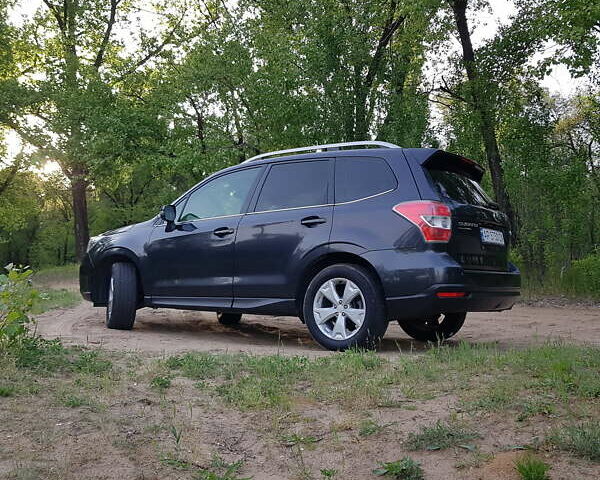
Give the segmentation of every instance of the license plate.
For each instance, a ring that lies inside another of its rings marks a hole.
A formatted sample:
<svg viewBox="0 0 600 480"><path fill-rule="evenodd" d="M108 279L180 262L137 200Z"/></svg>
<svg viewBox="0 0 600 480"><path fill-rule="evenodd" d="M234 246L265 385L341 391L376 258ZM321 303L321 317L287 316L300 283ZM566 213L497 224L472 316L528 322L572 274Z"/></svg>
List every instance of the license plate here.
<svg viewBox="0 0 600 480"><path fill-rule="evenodd" d="M485 228L480 228L480 234L482 243L489 244L499 245L504 246L505 244L503 233L501 231Z"/></svg>

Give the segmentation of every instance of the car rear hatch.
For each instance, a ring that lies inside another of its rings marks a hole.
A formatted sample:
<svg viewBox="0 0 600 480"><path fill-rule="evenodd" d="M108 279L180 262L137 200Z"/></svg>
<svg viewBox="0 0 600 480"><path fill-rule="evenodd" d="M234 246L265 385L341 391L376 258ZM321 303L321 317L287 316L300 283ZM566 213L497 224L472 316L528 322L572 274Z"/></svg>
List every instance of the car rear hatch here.
<svg viewBox="0 0 600 480"><path fill-rule="evenodd" d="M439 151L423 164L425 172L435 190L439 193L441 200L452 210L452 235L447 247L448 253L467 269L478 270L508 271L507 255L510 230L508 219L488 196L479 184L484 170L474 162L465 158L444 152Z"/></svg>

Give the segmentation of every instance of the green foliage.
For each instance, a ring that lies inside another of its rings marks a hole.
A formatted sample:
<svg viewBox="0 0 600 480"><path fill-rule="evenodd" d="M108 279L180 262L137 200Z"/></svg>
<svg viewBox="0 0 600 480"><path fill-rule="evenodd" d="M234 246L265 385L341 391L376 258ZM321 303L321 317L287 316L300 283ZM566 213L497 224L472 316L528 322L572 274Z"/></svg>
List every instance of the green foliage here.
<svg viewBox="0 0 600 480"><path fill-rule="evenodd" d="M550 470L550 466L548 465L540 459L530 454L525 454L517 459L515 462L515 468L519 474L522 480L549 480L550 478L547 472Z"/></svg>
<svg viewBox="0 0 600 480"><path fill-rule="evenodd" d="M571 265L564 275L563 285L568 293L575 295L595 297L600 297L600 253L595 253L582 259L573 261Z"/></svg>
<svg viewBox="0 0 600 480"><path fill-rule="evenodd" d="M0 351L12 347L29 334L28 326L34 321L30 316L30 312L39 294L31 285L32 270L25 268L19 268L10 264L5 267L7 274L0 274Z"/></svg>
<svg viewBox="0 0 600 480"><path fill-rule="evenodd" d="M423 480L424 478L422 469L419 463L407 456L398 461L384 463L378 468L373 471L374 474L378 476L384 476L399 480Z"/></svg>

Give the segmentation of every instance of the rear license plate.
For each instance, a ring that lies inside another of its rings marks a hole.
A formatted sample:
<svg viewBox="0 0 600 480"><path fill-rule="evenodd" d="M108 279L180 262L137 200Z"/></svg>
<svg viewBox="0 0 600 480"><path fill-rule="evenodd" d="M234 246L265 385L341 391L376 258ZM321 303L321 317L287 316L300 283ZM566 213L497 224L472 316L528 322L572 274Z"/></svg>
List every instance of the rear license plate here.
<svg viewBox="0 0 600 480"><path fill-rule="evenodd" d="M481 242L485 244L491 244L504 246L505 244L503 233L501 231L485 228L480 229Z"/></svg>

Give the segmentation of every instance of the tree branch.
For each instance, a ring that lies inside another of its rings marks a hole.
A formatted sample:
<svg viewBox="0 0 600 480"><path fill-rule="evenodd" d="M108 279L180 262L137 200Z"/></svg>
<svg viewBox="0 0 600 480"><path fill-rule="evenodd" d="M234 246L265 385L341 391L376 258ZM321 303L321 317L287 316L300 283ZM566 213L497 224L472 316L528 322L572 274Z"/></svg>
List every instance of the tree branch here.
<svg viewBox="0 0 600 480"><path fill-rule="evenodd" d="M95 59L93 65L96 70L102 65L107 46L109 41L112 30L116 20L116 16L117 8L119 4L122 0L110 0L110 12L109 17L103 38Z"/></svg>
<svg viewBox="0 0 600 480"><path fill-rule="evenodd" d="M169 44L173 37L175 32L179 27L185 16L185 12L179 19L176 24L166 37L162 43L152 50L139 60L131 67L122 74L120 76L117 82L121 81L127 76L135 72L138 68L142 66L151 59L157 55Z"/></svg>

